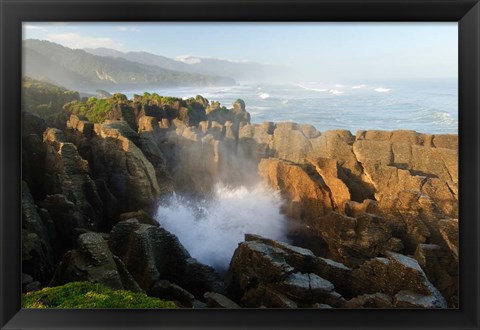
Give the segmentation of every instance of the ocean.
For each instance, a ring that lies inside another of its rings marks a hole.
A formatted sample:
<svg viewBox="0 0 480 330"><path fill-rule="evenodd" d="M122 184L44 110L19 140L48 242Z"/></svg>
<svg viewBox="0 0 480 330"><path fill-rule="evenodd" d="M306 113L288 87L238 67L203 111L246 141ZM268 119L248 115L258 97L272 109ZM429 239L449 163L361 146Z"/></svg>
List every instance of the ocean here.
<svg viewBox="0 0 480 330"><path fill-rule="evenodd" d="M314 125L319 131L339 129L349 130L354 134L359 130L391 130L404 129L433 134L445 133L458 134L458 85L456 79L432 79L426 80L357 82L353 83L299 82L281 85L254 83L223 87L198 87L150 88L139 91L121 91L129 97L146 92L155 92L160 95L187 98L200 94L210 100L215 100L228 107L239 97L246 102L246 109L251 115L251 121L258 124L267 121L283 122L289 121Z"/></svg>

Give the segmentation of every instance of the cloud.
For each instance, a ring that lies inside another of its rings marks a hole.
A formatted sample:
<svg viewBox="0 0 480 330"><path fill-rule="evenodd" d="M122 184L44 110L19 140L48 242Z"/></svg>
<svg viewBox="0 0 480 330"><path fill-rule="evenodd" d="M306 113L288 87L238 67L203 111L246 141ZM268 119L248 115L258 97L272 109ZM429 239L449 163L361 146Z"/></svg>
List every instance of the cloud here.
<svg viewBox="0 0 480 330"><path fill-rule="evenodd" d="M117 31L122 32L140 32L140 29L134 27L118 26L114 29Z"/></svg>
<svg viewBox="0 0 480 330"><path fill-rule="evenodd" d="M48 30L44 27L36 25L28 24L24 24L23 27L24 29L29 30L34 30L45 31Z"/></svg>
<svg viewBox="0 0 480 330"><path fill-rule="evenodd" d="M225 61L233 63L252 63L252 61L248 60L235 60L223 58L214 57L206 56L183 55L182 55L175 57L175 61L180 61L185 63L188 64L194 64L199 63L204 59L218 60Z"/></svg>
<svg viewBox="0 0 480 330"><path fill-rule="evenodd" d="M84 36L79 34L73 33L61 33L57 34L48 34L45 40L58 43L70 48L78 49L87 48L100 48L98 47L110 48L119 50L123 50L123 44L116 42L110 38L106 37L96 37Z"/></svg>

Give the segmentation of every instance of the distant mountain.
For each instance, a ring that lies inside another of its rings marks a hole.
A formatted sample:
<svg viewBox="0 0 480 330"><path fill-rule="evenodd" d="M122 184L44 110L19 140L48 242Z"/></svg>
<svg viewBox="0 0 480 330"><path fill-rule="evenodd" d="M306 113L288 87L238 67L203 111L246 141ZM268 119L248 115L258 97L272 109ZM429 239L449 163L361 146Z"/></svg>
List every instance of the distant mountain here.
<svg viewBox="0 0 480 330"><path fill-rule="evenodd" d="M175 60L164 56L157 55L146 52L141 51L137 52L122 52L117 50L106 48L84 48L85 51L94 55L121 58L131 61L147 65L156 66L166 69L184 72L195 73L195 70L191 66L180 61Z"/></svg>
<svg viewBox="0 0 480 330"><path fill-rule="evenodd" d="M235 61L206 57L199 57L189 55L176 58L180 61L190 66L192 71L201 74L217 74L221 71L223 75L230 76L238 80L254 81L258 82L263 81L270 81L283 76L287 73L287 68L282 66L265 64L248 61Z"/></svg>
<svg viewBox="0 0 480 330"><path fill-rule="evenodd" d="M272 80L278 77L285 75L287 68L280 66L263 64L247 61L234 61L222 59L211 58L191 56L181 56L176 59L171 58L146 52L123 52L107 48L86 48L85 51L98 56L121 58L144 64L157 66L166 69L199 74L231 77L237 80L260 82L258 81Z"/></svg>
<svg viewBox="0 0 480 330"><path fill-rule="evenodd" d="M60 65L53 60L28 47L24 47L23 52L23 76L28 76L47 82L71 88L74 86L83 86L88 84L89 80L84 76L73 71L66 67Z"/></svg>
<svg viewBox="0 0 480 330"><path fill-rule="evenodd" d="M230 85L236 83L233 79L222 76L217 76L178 71L128 60L121 57L109 57L93 55L83 50L69 48L47 41L29 39L23 41L24 61L23 74L31 77L48 81L71 89L82 90L94 90L98 88L107 89L112 87L143 86L195 86Z"/></svg>

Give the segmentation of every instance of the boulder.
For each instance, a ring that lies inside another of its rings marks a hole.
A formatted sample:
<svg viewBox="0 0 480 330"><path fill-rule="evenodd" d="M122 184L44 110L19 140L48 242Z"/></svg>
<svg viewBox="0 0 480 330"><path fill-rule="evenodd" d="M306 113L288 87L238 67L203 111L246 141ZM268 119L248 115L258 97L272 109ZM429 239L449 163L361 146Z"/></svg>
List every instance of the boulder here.
<svg viewBox="0 0 480 330"><path fill-rule="evenodd" d="M206 302L206 306L209 308L221 308L236 309L241 308L240 306L225 296L218 293L212 292L205 292L204 297Z"/></svg>
<svg viewBox="0 0 480 330"><path fill-rule="evenodd" d="M414 257L425 272L431 282L442 294L448 302L448 306L454 308L458 307L458 262L450 252L448 249L432 244L418 244Z"/></svg>
<svg viewBox="0 0 480 330"><path fill-rule="evenodd" d="M329 268L340 268L336 265L329 266L322 258L318 260L311 251L254 235L247 234L246 241L240 243L233 256L227 276L227 286L230 294L245 307L281 307L285 308L310 307L317 303L326 303L340 308L346 302L341 294L335 291L335 285L323 277L322 270ZM346 267L340 271L350 271ZM326 274L332 276L335 271Z"/></svg>
<svg viewBox="0 0 480 330"><path fill-rule="evenodd" d="M284 253L284 257L288 264L307 273L314 273L335 284L336 289L344 295L350 295L349 289L346 285L350 279L351 273L351 269L341 263L326 258L318 257L310 250L282 242L251 234L245 234L245 241L254 241L261 242L267 245L281 249Z"/></svg>
<svg viewBox="0 0 480 330"><path fill-rule="evenodd" d="M206 291L224 292L224 286L217 273L211 267L201 264L191 257L175 236L161 227L140 223L135 219L121 221L112 229L108 243L112 252L120 258L137 282L148 293L159 279L167 280L189 291L197 297L202 297Z"/></svg>
<svg viewBox="0 0 480 330"><path fill-rule="evenodd" d="M364 294L353 298L346 302L346 307L351 308L393 308L393 298L388 295L381 293L377 293L373 294Z"/></svg>
<svg viewBox="0 0 480 330"><path fill-rule="evenodd" d="M88 281L94 283L99 283L116 290L124 289L138 292L143 291L125 268L124 264L110 252L107 243L99 233L89 232L79 236L78 241L78 249L72 250L66 253L56 270L51 283L52 286L57 286L76 281Z"/></svg>
<svg viewBox="0 0 480 330"><path fill-rule="evenodd" d="M174 301L179 307L193 308L194 304L195 297L191 293L177 285L166 280L158 280L152 287L148 295L166 300Z"/></svg>
<svg viewBox="0 0 480 330"><path fill-rule="evenodd" d="M389 258L382 258L378 257L364 263L358 268L352 271L352 287L354 291L364 294L367 293L384 293L398 300L408 300L407 296L415 295L415 299L422 301L424 300L429 302L428 307L443 308L447 308L447 303L445 299L438 290L432 284L416 260L410 257L396 253L390 252L386 252ZM402 304L394 302L394 306ZM394 297L398 294L401 294L396 298ZM412 294L405 294L406 292Z"/></svg>
<svg viewBox="0 0 480 330"><path fill-rule="evenodd" d="M158 226L158 222L149 215L143 210L139 210L135 212L128 212L120 214L119 219L119 221L125 221L131 219L136 219L139 223L151 225Z"/></svg>
<svg viewBox="0 0 480 330"><path fill-rule="evenodd" d="M399 251L403 249L403 244L399 239L392 236L392 228L389 222L378 216L368 213L364 213L355 218L344 216L338 213L332 212L321 221L319 223L320 232L322 237L328 244L330 252L333 256L349 266L357 266L367 259L374 257L387 250Z"/></svg>
<svg viewBox="0 0 480 330"><path fill-rule="evenodd" d="M458 219L441 219L438 224L441 236L446 244L450 250L456 261L458 262L458 245L459 241L458 236Z"/></svg>

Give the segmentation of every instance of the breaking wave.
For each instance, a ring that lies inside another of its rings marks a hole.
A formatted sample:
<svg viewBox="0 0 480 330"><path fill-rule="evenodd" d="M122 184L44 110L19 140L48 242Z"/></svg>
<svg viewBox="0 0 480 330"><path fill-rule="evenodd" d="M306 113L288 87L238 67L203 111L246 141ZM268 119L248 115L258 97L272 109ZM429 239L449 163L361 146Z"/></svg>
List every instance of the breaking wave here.
<svg viewBox="0 0 480 330"><path fill-rule="evenodd" d="M212 266L220 271L225 271L228 267L231 257L238 244L243 241L245 233L251 233L278 240L286 241L286 219L280 212L282 201L279 193L273 190L261 182L250 188L243 186L231 188L221 184L216 186L211 198L199 201L195 201L175 194L166 200L162 201L156 213L156 219L162 227L178 236L179 239L192 256L201 262Z"/></svg>

